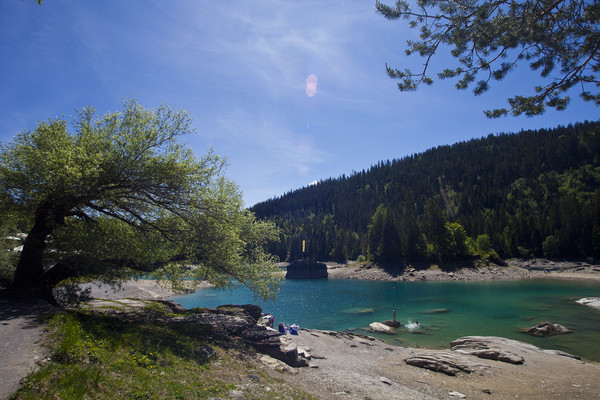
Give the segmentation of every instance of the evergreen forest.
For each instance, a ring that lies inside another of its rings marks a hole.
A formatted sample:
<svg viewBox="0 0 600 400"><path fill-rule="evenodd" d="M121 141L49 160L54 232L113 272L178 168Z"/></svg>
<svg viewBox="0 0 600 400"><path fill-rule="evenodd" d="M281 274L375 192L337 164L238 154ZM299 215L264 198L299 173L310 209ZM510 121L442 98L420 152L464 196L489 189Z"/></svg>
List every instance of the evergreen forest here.
<svg viewBox="0 0 600 400"><path fill-rule="evenodd" d="M600 257L600 122L585 122L555 128L525 131L515 134L499 134L435 148L399 159L382 161L366 170L325 180L257 204L251 208L257 218L272 221L281 229L281 240L271 245L270 251L282 260L290 261L304 257L322 261L366 260L383 263L396 263L426 261L435 262L478 258L496 261L512 257L527 258L534 257L584 259Z"/></svg>

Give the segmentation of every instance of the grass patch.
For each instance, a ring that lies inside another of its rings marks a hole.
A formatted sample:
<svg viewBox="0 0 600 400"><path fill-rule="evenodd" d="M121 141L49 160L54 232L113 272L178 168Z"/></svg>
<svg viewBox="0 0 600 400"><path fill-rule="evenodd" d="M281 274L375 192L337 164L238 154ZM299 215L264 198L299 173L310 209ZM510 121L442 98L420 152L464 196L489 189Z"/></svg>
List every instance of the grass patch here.
<svg viewBox="0 0 600 400"><path fill-rule="evenodd" d="M140 399L177 399L230 398L232 390L241 391L246 399L312 399L309 395L289 386L272 372L261 365L252 352L240 344L214 340L207 329L197 324L153 324L149 322L127 322L110 317L79 311L55 314L48 324L49 331L47 344L52 354L51 360L26 378L23 387L10 399Z"/></svg>

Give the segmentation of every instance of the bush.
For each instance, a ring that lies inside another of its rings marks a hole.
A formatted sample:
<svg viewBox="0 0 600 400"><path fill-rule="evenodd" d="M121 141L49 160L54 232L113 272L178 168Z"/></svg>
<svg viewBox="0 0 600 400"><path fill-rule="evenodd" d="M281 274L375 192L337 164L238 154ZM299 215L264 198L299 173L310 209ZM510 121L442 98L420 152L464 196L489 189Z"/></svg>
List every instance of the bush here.
<svg viewBox="0 0 600 400"><path fill-rule="evenodd" d="M558 239L553 236L548 236L544 241L542 245L544 256L548 258L555 258L559 256L560 254L560 243Z"/></svg>

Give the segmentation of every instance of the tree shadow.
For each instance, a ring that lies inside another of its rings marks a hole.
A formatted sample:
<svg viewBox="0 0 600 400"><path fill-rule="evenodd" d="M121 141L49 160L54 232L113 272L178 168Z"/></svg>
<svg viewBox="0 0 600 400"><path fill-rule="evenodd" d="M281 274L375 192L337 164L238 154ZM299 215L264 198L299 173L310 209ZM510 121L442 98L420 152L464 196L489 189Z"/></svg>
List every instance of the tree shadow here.
<svg viewBox="0 0 600 400"><path fill-rule="evenodd" d="M39 327L45 324L45 319L53 312L57 310L46 301L41 299L31 298L5 297L0 297L0 325L7 325L18 320L23 329L31 329Z"/></svg>

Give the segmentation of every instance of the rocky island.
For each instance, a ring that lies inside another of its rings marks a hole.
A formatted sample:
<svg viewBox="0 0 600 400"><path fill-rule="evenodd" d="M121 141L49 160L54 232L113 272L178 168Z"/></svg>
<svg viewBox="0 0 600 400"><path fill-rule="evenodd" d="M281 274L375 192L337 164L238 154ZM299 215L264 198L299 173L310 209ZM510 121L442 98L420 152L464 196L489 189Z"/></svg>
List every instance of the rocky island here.
<svg viewBox="0 0 600 400"><path fill-rule="evenodd" d="M328 279L328 269L326 264L314 261L306 260L299 260L294 262L287 265L286 279Z"/></svg>

